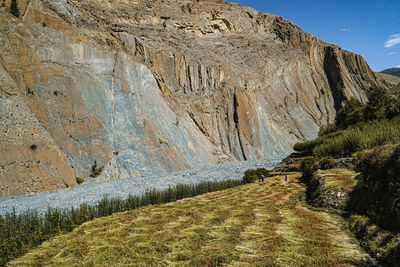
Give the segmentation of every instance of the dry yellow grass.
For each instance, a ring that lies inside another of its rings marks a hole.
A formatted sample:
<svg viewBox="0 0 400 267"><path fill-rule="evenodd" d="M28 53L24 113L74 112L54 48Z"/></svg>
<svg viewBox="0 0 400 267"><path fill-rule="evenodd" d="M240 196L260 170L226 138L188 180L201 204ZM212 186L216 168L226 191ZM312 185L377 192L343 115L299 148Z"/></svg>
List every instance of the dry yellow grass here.
<svg viewBox="0 0 400 267"><path fill-rule="evenodd" d="M383 73L375 73L377 77L380 82L385 82L392 86L396 86L396 85L400 84L400 77Z"/></svg>
<svg viewBox="0 0 400 267"><path fill-rule="evenodd" d="M289 196L304 189L297 181L298 175L291 175L287 184L282 177L269 178L264 184L254 183L223 191L208 194L164 205L150 206L136 210L94 220L81 226L72 232L55 238L11 263L10 266L29 265L70 266L115 265L148 266L209 266L224 265L257 266L359 266L364 262L365 256L340 228L336 220L328 214L309 210L301 205L292 201Z"/></svg>
<svg viewBox="0 0 400 267"><path fill-rule="evenodd" d="M317 175L324 179L325 186L326 188L338 186L342 187L345 191L350 192L352 191L357 184L357 180L354 178L360 173L357 173L351 170L347 169L342 169L338 168L336 169L322 170L318 170Z"/></svg>

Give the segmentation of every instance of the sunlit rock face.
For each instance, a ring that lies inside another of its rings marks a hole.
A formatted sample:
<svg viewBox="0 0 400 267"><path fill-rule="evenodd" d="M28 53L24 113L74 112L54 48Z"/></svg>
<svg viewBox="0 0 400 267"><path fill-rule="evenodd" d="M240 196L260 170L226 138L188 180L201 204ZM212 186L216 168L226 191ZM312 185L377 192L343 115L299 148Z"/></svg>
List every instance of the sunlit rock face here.
<svg viewBox="0 0 400 267"><path fill-rule="evenodd" d="M321 41L280 17L223 1L129 0L51 0L19 1L21 13L19 20L5 11L0 12L0 197L59 189L77 185L75 177L88 179L93 169L104 167L103 172L96 179L115 179L163 173L210 165L227 161L256 159L264 157L274 159L287 156L295 142L314 138L321 126L333 121L337 109L351 96L366 102L366 90L376 83L376 78L362 57Z"/></svg>

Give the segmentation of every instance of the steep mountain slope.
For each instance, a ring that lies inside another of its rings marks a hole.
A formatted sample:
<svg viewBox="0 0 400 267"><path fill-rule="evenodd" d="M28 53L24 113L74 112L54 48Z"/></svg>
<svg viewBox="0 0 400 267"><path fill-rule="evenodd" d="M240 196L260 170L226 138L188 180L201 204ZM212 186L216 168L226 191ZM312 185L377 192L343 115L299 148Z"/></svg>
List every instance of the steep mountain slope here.
<svg viewBox="0 0 400 267"><path fill-rule="evenodd" d="M18 2L22 8L20 21L5 11L0 12L0 196L8 196L75 186L75 176L87 178L93 170L105 167L100 179L114 179L179 170L231 160L243 160L263 157L280 159L291 152L292 145L298 141L315 137L320 126L333 120L336 111L347 98L354 97L366 102L366 91L378 81L362 57L321 41L280 17L219 0L188 1L166 0L141 1L115 0L102 1L94 0L26 0Z"/></svg>

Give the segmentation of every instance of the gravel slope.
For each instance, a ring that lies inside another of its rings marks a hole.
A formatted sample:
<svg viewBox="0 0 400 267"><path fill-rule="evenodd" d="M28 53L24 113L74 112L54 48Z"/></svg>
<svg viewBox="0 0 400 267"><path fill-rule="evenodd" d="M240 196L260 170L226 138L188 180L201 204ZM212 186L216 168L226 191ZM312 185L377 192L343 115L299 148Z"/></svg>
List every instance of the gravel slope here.
<svg viewBox="0 0 400 267"><path fill-rule="evenodd" d="M194 169L162 176L138 177L114 181L86 183L76 187L62 190L41 193L25 196L20 196L8 198L0 198L0 215L10 212L15 208L17 214L21 213L29 209L33 209L41 213L45 212L49 206L62 209L79 206L82 203L95 204L105 196L126 198L129 194L134 195L140 195L144 193L146 189L158 188L159 189L164 189L177 184L194 184L206 181L218 181L230 179L241 179L244 173L247 169L258 168L264 168L271 169L281 161L279 160L268 160L264 159L262 160L230 163L218 165L208 168L198 169Z"/></svg>

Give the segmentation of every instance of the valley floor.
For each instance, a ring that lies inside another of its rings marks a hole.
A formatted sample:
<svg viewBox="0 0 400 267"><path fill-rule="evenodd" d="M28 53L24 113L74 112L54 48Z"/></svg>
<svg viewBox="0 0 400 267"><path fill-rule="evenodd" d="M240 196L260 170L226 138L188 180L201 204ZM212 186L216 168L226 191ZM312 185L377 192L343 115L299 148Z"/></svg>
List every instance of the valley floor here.
<svg viewBox="0 0 400 267"><path fill-rule="evenodd" d="M310 210L293 200L292 196L303 189L296 174L289 176L289 181L285 182L283 176L266 179L265 183L254 183L223 191L208 194L164 205L150 206L100 219L89 222L79 227L70 233L54 238L21 258L12 262L10 266L27 265L43 265L62 266L85 265L114 265L167 266L193 266L216 265L265 266L359 266L365 264L368 258L340 227L340 222L330 214Z"/></svg>
<svg viewBox="0 0 400 267"><path fill-rule="evenodd" d="M233 162L179 172L156 176L151 176L135 177L112 181L91 182L85 183L76 187L63 190L39 193L31 195L6 198L0 198L0 215L3 215L14 210L18 214L25 212L29 209L37 211L42 214L47 211L48 207L62 209L74 207L77 208L83 203L90 205L95 205L105 196L126 199L129 195L136 196L140 196L144 194L146 190L150 190L154 188L161 190L180 184L195 184L208 181L241 180L245 171L249 169L265 168L270 169L277 165L282 159L259 159L261 160Z"/></svg>

